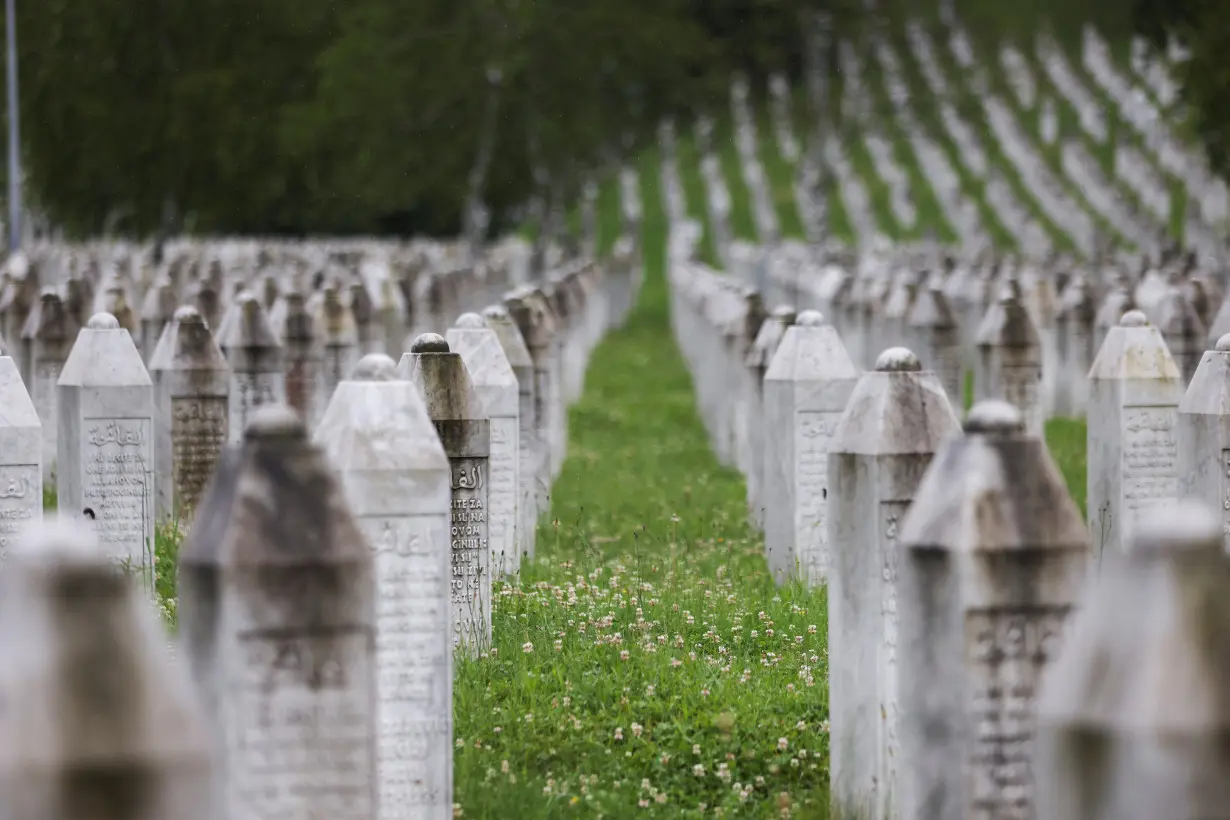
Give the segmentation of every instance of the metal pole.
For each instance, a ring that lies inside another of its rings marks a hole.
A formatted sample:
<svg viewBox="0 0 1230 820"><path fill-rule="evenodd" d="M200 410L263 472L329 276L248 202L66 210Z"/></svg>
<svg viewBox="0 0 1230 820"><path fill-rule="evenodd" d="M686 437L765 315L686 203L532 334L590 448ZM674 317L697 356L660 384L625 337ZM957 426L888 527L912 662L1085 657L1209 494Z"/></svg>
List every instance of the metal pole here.
<svg viewBox="0 0 1230 820"><path fill-rule="evenodd" d="M15 0L6 0L7 98L9 129L8 142L9 210L9 252L13 253L20 249L21 239L22 195L20 157L16 38Z"/></svg>

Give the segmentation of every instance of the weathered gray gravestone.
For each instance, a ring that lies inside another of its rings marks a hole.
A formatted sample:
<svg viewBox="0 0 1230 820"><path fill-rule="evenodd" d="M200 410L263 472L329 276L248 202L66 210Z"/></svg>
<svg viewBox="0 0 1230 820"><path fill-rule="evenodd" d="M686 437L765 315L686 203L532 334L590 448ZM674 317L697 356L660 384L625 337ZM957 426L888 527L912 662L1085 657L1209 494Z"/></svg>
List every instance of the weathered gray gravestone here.
<svg viewBox="0 0 1230 820"><path fill-rule="evenodd" d="M0 427L0 561L6 557L14 543L31 523L42 521L43 516L42 435L40 421L13 359L4 355L0 360Z"/></svg>
<svg viewBox="0 0 1230 820"><path fill-rule="evenodd" d="M460 354L488 417L490 426L489 525L492 572L513 576L519 572L521 556L518 549L517 525L518 521L517 500L519 489L519 400L517 380L494 331L488 328L480 314L466 313L459 317L454 327L447 331L446 340L451 350Z"/></svg>
<svg viewBox="0 0 1230 820"><path fill-rule="evenodd" d="M325 456L308 442L302 420L285 405L269 405L254 411L241 446L226 450L179 556L179 637L204 703L220 753L219 818L349 818L373 820L377 817L376 586L372 554Z"/></svg>
<svg viewBox="0 0 1230 820"><path fill-rule="evenodd" d="M975 394L978 400L1003 399L1020 410L1028 432L1037 436L1043 435L1044 413L1038 390L1042 380L1042 351L1037 331L1020 299L1019 287L1015 280L1008 280L997 302L989 308L978 329L977 338L979 365L975 380Z"/></svg>
<svg viewBox="0 0 1230 820"><path fill-rule="evenodd" d="M248 419L257 407L266 404L278 404L285 401L285 383L282 371L282 350L262 305L253 293L244 291L239 296L230 320L219 330L217 340L227 359L231 372L229 436L232 442L237 442L244 434Z"/></svg>
<svg viewBox="0 0 1230 820"><path fill-rule="evenodd" d="M1222 511L1225 522L1224 540L1230 550L1230 333L1219 339L1214 350L1205 353L1179 404L1177 422L1178 496L1197 498L1214 509Z"/></svg>
<svg viewBox="0 0 1230 820"><path fill-rule="evenodd" d="M156 421L155 458L161 480L157 481L157 514L159 518L172 515L189 519L215 469L221 451L228 441L230 370L204 319L195 307L183 306L175 311L149 361L149 370L154 386Z"/></svg>
<svg viewBox="0 0 1230 820"><path fill-rule="evenodd" d="M165 631L150 608L147 597L127 578L117 573L85 524L60 521L40 526L27 534L7 565L0 584L0 814L11 820L206 820L214 817L211 749L207 726L189 679L169 655Z"/></svg>
<svg viewBox="0 0 1230 820"><path fill-rule="evenodd" d="M554 337L557 329L555 319L544 299L534 298L533 291L525 290L505 298L506 309L519 330L533 361L534 375L534 390L537 451L535 469L535 508L540 516L550 508L550 490L553 481L551 451L555 437L552 426L556 417L551 405L559 399L558 380L558 362L555 356Z"/></svg>
<svg viewBox="0 0 1230 820"><path fill-rule="evenodd" d="M1038 740L1035 767L1039 794L1037 817L1052 820L1176 820L1223 817L1230 802L1230 754L1225 743L1230 721L1225 692L1230 691L1230 598L1223 593L1230 584L1230 567L1223 549L1221 515L1200 502L1184 500L1169 508L1154 510L1139 523L1127 555L1104 566L1097 585L1087 591L1061 651L1044 678L1038 700Z"/></svg>
<svg viewBox="0 0 1230 820"><path fill-rule="evenodd" d="M1167 289L1157 309L1158 316L1157 324L1186 384L1191 380L1202 358L1207 330L1195 308L1179 285L1171 285Z"/></svg>
<svg viewBox="0 0 1230 820"><path fill-rule="evenodd" d="M908 820L959 820L970 817L1034 817L1036 790L1031 773L1034 697L1040 674L1055 655L1065 622L1078 597L1091 561L1084 522L1042 440L1026 434L1021 412L1003 400L976 403L965 424L965 436L951 440L935 455L901 527L898 586L898 696L900 700L899 816Z"/></svg>
<svg viewBox="0 0 1230 820"><path fill-rule="evenodd" d="M154 400L152 383L131 337L110 314L102 313L93 316L77 339L62 370L58 381L57 489L59 509L69 514L84 515L94 521L100 543L110 556L142 574L147 584L153 583L154 563L155 483Z"/></svg>
<svg viewBox="0 0 1230 820"><path fill-rule="evenodd" d="M79 325L68 312L58 294L51 288L41 294L39 301L28 313L22 335L31 362L24 369L31 386L30 391L42 425L43 447L42 469L45 482L54 479L57 451L58 416L56 386L64 364L79 332Z"/></svg>
<svg viewBox="0 0 1230 820"><path fill-rule="evenodd" d="M534 552L538 510L535 492L535 453L539 451L536 412L534 365L521 333L503 305L491 305L484 310L483 317L489 327L494 330L518 383L518 437L519 453L518 478L520 485L518 503L519 520L517 534L519 542L519 554L533 558Z"/></svg>
<svg viewBox="0 0 1230 820"><path fill-rule="evenodd" d="M763 504L761 499L764 467L765 429L763 398L764 379L772 359L782 340L788 327L794 324L797 314L794 308L789 306L778 306L763 322L744 361L750 372L750 395L748 399L747 434L749 451L746 487L749 520L760 529L764 528Z"/></svg>
<svg viewBox="0 0 1230 820"><path fill-rule="evenodd" d="M1143 312L1133 310L1124 314L1121 325L1110 329L1088 374L1091 394L1087 435L1087 507L1093 550L1100 557L1105 550L1122 551L1137 516L1150 508L1173 501L1178 493L1176 422L1179 403L1183 396L1182 377L1157 328L1149 325Z"/></svg>
<svg viewBox="0 0 1230 820"><path fill-rule="evenodd" d="M414 383L424 401L449 462L451 498L451 535L453 636L455 643L474 653L489 644L491 635L491 596L489 472L490 438L489 421L460 355L451 351L443 337L429 333L418 337L399 363L398 372L401 377Z"/></svg>
<svg viewBox="0 0 1230 820"><path fill-rule="evenodd" d="M830 569L828 576L828 653L837 660L829 667L830 777L833 806L837 817L895 817L900 748L897 684L897 533L933 456L946 439L960 434L961 426L935 372L923 371L917 357L904 348L891 348L880 355L874 370L861 376L835 433L828 461L828 484L832 506L829 519Z"/></svg>
<svg viewBox="0 0 1230 820"><path fill-rule="evenodd" d="M396 377L394 361L383 354L370 354L359 361L348 379L339 384L314 436L338 471L347 499L374 555L377 584L376 609L379 722L380 817L389 818L452 818L452 638L449 464L418 391Z"/></svg>
<svg viewBox="0 0 1230 820"><path fill-rule="evenodd" d="M943 290L935 286L924 288L918 292L907 318L907 334L917 346L922 366L935 372L953 408L960 410L964 403L963 370L960 332Z"/></svg>
<svg viewBox="0 0 1230 820"><path fill-rule="evenodd" d="M784 335L764 379L765 461L764 469L765 545L770 571L778 584L791 577L800 577L813 586L825 582L829 568L827 460L832 438L859 376L835 329L816 311L803 311Z"/></svg>
<svg viewBox="0 0 1230 820"><path fill-rule="evenodd" d="M307 309L306 301L301 293L292 291L285 294L270 313L270 322L282 344L282 365L286 403L297 411L311 430L314 426L332 394L322 390L322 354L315 319Z"/></svg>

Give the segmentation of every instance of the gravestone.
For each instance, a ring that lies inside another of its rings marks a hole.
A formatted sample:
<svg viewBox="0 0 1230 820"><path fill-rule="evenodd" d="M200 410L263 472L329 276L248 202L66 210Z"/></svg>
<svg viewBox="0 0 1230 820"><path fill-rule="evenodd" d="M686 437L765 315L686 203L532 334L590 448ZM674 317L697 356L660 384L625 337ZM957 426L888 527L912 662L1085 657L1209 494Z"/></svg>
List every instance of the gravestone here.
<svg viewBox="0 0 1230 820"><path fill-rule="evenodd" d="M1178 495L1176 423L1183 390L1181 375L1157 328L1149 325L1143 311L1127 311L1119 327L1111 328L1088 374L1091 395L1087 429L1087 514L1094 553L1100 557L1107 550L1122 551L1138 515L1154 507L1171 503Z"/></svg>
<svg viewBox="0 0 1230 820"><path fill-rule="evenodd" d="M147 364L151 362L156 348L167 325L172 321L177 308L177 290L165 276L160 276L150 287L145 296L141 313L141 342L140 347L143 359Z"/></svg>
<svg viewBox="0 0 1230 820"><path fill-rule="evenodd" d="M423 399L449 462L451 498L451 535L453 637L455 643L474 653L491 643L491 597L489 471L490 437L489 420L460 355L452 351L442 336L429 333L420 335L399 363L397 374L413 383Z"/></svg>
<svg viewBox="0 0 1230 820"><path fill-rule="evenodd" d="M0 563L6 558L16 541L31 524L43 520L42 434L40 421L13 359L4 355L0 360L0 427Z"/></svg>
<svg viewBox="0 0 1230 820"><path fill-rule="evenodd" d="M1088 373L1097 351L1094 341L1094 326L1097 307L1090 287L1083 274L1077 274L1069 282L1062 292L1056 325L1059 347L1059 372L1056 379L1058 394L1056 398L1056 414L1062 416L1080 416L1086 413L1090 401Z"/></svg>
<svg viewBox="0 0 1230 820"><path fill-rule="evenodd" d="M550 509L550 490L554 477L551 467L553 458L551 454L556 435L552 427L558 414L552 410L552 405L560 400L558 379L559 365L555 352L556 319L544 300L535 298L532 290L525 289L505 298L505 306L521 334L533 361L535 410L533 415L537 426L536 440L539 447L535 475L535 507L540 517Z"/></svg>
<svg viewBox="0 0 1230 820"><path fill-rule="evenodd" d="M0 817L19 820L214 820L211 746L201 706L182 667L170 658L164 626L157 621L146 596L129 578L118 575L88 528L79 522L45 523L26 535L0 577L0 752Z"/></svg>
<svg viewBox="0 0 1230 820"><path fill-rule="evenodd" d="M150 359L149 369L154 388L156 414L154 451L158 477L156 514L160 520L168 516L188 521L215 470L220 454L228 439L230 374L226 361L202 315L194 306L183 306L174 313Z"/></svg>
<svg viewBox="0 0 1230 820"><path fill-rule="evenodd" d="M789 327L795 323L797 312L791 306L780 306L763 320L744 361L750 372L750 391L747 424L747 435L749 452L746 488L749 519L760 531L764 528L764 509L761 497L764 480L765 458L764 379L773 357Z"/></svg>
<svg viewBox="0 0 1230 820"><path fill-rule="evenodd" d="M518 547L517 525L518 519L519 400L517 380L494 331L488 328L480 314L468 313L461 315L445 337L450 350L460 355L489 420L490 430L489 491L489 525L492 572L513 576L519 572L521 557Z"/></svg>
<svg viewBox="0 0 1230 820"><path fill-rule="evenodd" d="M1179 404L1176 424L1178 489L1178 497L1195 498L1222 513L1225 524L1224 541L1230 550L1230 333L1220 338L1214 350L1206 352Z"/></svg>
<svg viewBox="0 0 1230 820"><path fill-rule="evenodd" d="M317 332L316 321L307 309L303 295L295 290L285 294L270 313L270 321L275 333L282 345L282 364L286 403L304 419L309 429L313 429L332 394L324 392L322 374L322 354Z"/></svg>
<svg viewBox="0 0 1230 820"><path fill-rule="evenodd" d="M31 384L30 393L42 425L43 450L42 467L44 481L53 481L55 477L58 432L57 385L64 364L79 332L79 326L66 309L58 294L51 288L41 294L39 301L29 313L22 333L31 361L25 369Z"/></svg>
<svg viewBox="0 0 1230 820"><path fill-rule="evenodd" d="M1230 802L1230 760L1225 741L1230 719L1225 693L1230 690L1230 671L1223 660L1230 655L1230 599L1223 592L1230 584L1230 567L1223 549L1221 515L1200 502L1184 500L1171 507L1154 510L1140 522L1127 555L1104 566L1097 584L1087 593L1059 653L1044 677L1038 699L1038 740L1035 768L1038 785L1038 817L1050 820L1180 820L1223 817Z"/></svg>
<svg viewBox="0 0 1230 820"><path fill-rule="evenodd" d="M255 410L239 447L227 448L180 553L178 572L180 642L204 703L220 758L218 785L221 818L348 818L373 820L377 817L376 586L372 553L325 456L308 442L302 421L289 407L274 404Z"/></svg>
<svg viewBox="0 0 1230 820"><path fill-rule="evenodd" d="M251 292L243 291L238 297L232 316L219 330L217 340L226 357L231 373L229 416L229 435L232 443L240 440L255 409L266 404L279 404L285 402L285 384L282 369L282 349L260 301Z"/></svg>
<svg viewBox="0 0 1230 820"><path fill-rule="evenodd" d="M1157 308L1157 325L1184 379L1184 384L1190 383L1205 351L1206 329L1193 305L1179 286L1170 285Z"/></svg>
<svg viewBox="0 0 1230 820"><path fill-rule="evenodd" d="M1029 434L1039 436L1043 434L1044 415L1038 389L1042 380L1042 351L1037 331L1020 299L1019 287L1014 280L1009 280L996 303L989 308L978 329L977 340L979 367L975 381L975 394L978 400L1004 399L1020 410Z"/></svg>
<svg viewBox="0 0 1230 820"><path fill-rule="evenodd" d="M765 512L765 546L771 574L779 585L791 577L801 577L811 586L825 582L829 569L827 460L834 433L859 376L835 329L816 311L802 311L783 337L764 378L765 468L764 500Z"/></svg>
<svg viewBox="0 0 1230 820"><path fill-rule="evenodd" d="M920 361L923 367L933 371L937 375L950 403L958 410L964 406L963 368L960 332L942 287L933 286L920 289L907 318L907 334L918 347Z"/></svg>
<svg viewBox="0 0 1230 820"><path fill-rule="evenodd" d="M833 503L829 523L832 563L828 577L828 656L842 660L829 668L830 762L831 796L837 817L896 817L900 750L897 681L897 534L933 455L947 439L960 434L961 427L935 372L923 371L917 357L905 348L891 348L880 355L873 371L862 375L835 432L828 463L828 483Z"/></svg>
<svg viewBox="0 0 1230 820"><path fill-rule="evenodd" d="M94 520L98 538L108 555L140 573L149 586L154 580L155 483L154 400L152 383L130 334L108 313L93 315L77 339L63 367L57 387L58 418L56 483L59 509L69 514L84 515Z"/></svg>
<svg viewBox="0 0 1230 820"><path fill-rule="evenodd" d="M518 478L520 486L518 501L519 520L517 534L519 541L519 554L532 558L534 554L538 510L535 492L536 454L542 450L538 443L535 391L535 375L533 362L519 330L503 305L491 305L484 310L483 317L488 327L494 330L518 383L518 439L519 453Z"/></svg>
<svg viewBox="0 0 1230 820"><path fill-rule="evenodd" d="M908 820L957 820L970 817L1034 817L1035 786L1031 773L1034 695L1041 674L1055 656L1064 625L1082 587L1090 560L1085 524L1042 440L1027 434L1021 411L1005 401L992 400L975 404L965 423L965 435L948 441L934 457L899 531L898 692L900 703L899 816Z"/></svg>
<svg viewBox="0 0 1230 820"><path fill-rule="evenodd" d="M458 582L451 578L449 464L421 397L410 384L396 377L394 361L381 353L362 358L348 378L340 383L313 437L337 469L347 500L374 556L376 580L376 659L378 670L380 816L448 818L452 816L452 656L450 587Z"/></svg>
<svg viewBox="0 0 1230 820"><path fill-rule="evenodd" d="M353 313L342 301L336 287L327 285L321 294L321 301L316 316L316 323L321 345L322 364L320 394L326 405L337 386L350 370L359 350L359 329Z"/></svg>

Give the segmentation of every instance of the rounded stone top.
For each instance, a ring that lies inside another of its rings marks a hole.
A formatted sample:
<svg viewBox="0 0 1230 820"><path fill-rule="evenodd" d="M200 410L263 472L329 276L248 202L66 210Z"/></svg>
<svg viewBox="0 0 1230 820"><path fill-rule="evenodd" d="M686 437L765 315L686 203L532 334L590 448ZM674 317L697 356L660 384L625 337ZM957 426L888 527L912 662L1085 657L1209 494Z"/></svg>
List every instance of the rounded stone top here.
<svg viewBox="0 0 1230 820"><path fill-rule="evenodd" d="M510 319L507 309L501 305L490 305L484 309L482 314L485 320L505 321Z"/></svg>
<svg viewBox="0 0 1230 820"><path fill-rule="evenodd" d="M118 319L113 315L106 312L100 312L93 315L88 321L87 328L93 330L115 330L121 328Z"/></svg>
<svg viewBox="0 0 1230 820"><path fill-rule="evenodd" d="M1004 400L996 399L979 401L970 410L965 420L964 431L968 434L999 434L1022 433L1025 429L1023 416L1018 408Z"/></svg>
<svg viewBox="0 0 1230 820"><path fill-rule="evenodd" d="M291 407L283 404L268 404L260 406L254 410L244 431L245 441L270 440L278 438L299 438L306 439L306 429L302 419Z"/></svg>
<svg viewBox="0 0 1230 820"><path fill-rule="evenodd" d="M356 381L380 382L397 380L396 364L392 358L384 354L372 353L362 357L351 370L349 380Z"/></svg>
<svg viewBox="0 0 1230 820"><path fill-rule="evenodd" d="M173 321L179 323L198 323L203 322L203 316L195 306L189 305L185 305L177 308L173 315Z"/></svg>
<svg viewBox="0 0 1230 820"><path fill-rule="evenodd" d="M1152 509L1138 521L1131 541L1130 552L1142 554L1220 552L1222 548L1222 524L1214 510L1202 502L1192 499L1180 499Z"/></svg>
<svg viewBox="0 0 1230 820"><path fill-rule="evenodd" d="M434 333L424 333L417 337L412 344L410 353L447 353L451 351L446 340L438 334Z"/></svg>
<svg viewBox="0 0 1230 820"><path fill-rule="evenodd" d="M916 372L921 371L921 364L917 356L911 351L904 347L892 347L882 352L876 360L874 369L879 372Z"/></svg>
<svg viewBox="0 0 1230 820"><path fill-rule="evenodd" d="M1218 339L1215 346L1215 349L1220 352L1230 351L1230 334L1225 334Z"/></svg>
<svg viewBox="0 0 1230 820"><path fill-rule="evenodd" d="M460 315L456 320L454 324L454 328L471 330L476 329L482 329L486 327L486 323L482 316L476 313L468 312Z"/></svg>
<svg viewBox="0 0 1230 820"><path fill-rule="evenodd" d="M822 313L816 310L805 310L797 315L795 324L802 327L818 327L823 326L827 323Z"/></svg>
<svg viewBox="0 0 1230 820"><path fill-rule="evenodd" d="M1145 327L1148 323L1147 317L1142 311L1133 309L1126 312L1121 316L1120 325L1123 327Z"/></svg>
<svg viewBox="0 0 1230 820"><path fill-rule="evenodd" d="M794 323L797 319L798 315L794 306L783 304L774 308L771 314L772 317L787 324Z"/></svg>

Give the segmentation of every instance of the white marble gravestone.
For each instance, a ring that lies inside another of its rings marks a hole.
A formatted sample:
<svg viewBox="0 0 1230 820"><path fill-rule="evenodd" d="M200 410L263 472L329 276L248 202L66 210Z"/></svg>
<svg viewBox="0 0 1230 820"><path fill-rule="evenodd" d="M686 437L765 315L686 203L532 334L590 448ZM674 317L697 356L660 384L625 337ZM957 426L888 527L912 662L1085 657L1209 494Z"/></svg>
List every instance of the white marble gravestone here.
<svg viewBox="0 0 1230 820"><path fill-rule="evenodd" d="M978 400L1004 399L1020 410L1029 433L1038 436L1043 435L1044 411L1039 392L1043 376L1041 344L1035 327L1019 297L1019 286L1011 279L1004 287L997 302L990 306L978 329L977 342L979 366L975 379L975 394Z"/></svg>
<svg viewBox="0 0 1230 820"><path fill-rule="evenodd" d="M240 446L227 449L180 553L178 572L180 641L212 727L221 765L217 784L221 818L346 818L374 820L377 816L376 584L372 552L325 455L308 442L303 422L289 407L273 404L255 410Z"/></svg>
<svg viewBox="0 0 1230 820"><path fill-rule="evenodd" d="M960 434L961 427L936 373L923 371L917 357L904 348L891 348L880 355L873 370L860 378L834 436L828 460L830 566L828 577L828 653L836 661L829 666L830 776L832 803L840 817L895 817L900 748L896 661L898 648L897 534L933 455L946 440Z"/></svg>
<svg viewBox="0 0 1230 820"><path fill-rule="evenodd" d="M148 585L153 581L156 492L154 423L155 409L152 383L132 338L109 313L93 315L76 340L58 380L57 490L59 510L92 519L103 548L112 558L141 573Z"/></svg>
<svg viewBox="0 0 1230 820"><path fill-rule="evenodd" d="M281 297L269 314L270 323L282 346L282 369L286 403L298 412L309 428L313 430L333 391L325 391L322 370L323 359L316 320L308 310L302 293L291 291Z"/></svg>
<svg viewBox="0 0 1230 820"><path fill-rule="evenodd" d="M964 402L963 368L960 332L942 287L922 287L915 299L906 320L907 334L917 346L919 358L923 367L934 372L938 376L949 401L955 410L962 410Z"/></svg>
<svg viewBox="0 0 1230 820"><path fill-rule="evenodd" d="M898 578L898 695L900 704L899 817L909 820L960 820L971 817L1032 817L1036 790L1031 774L1034 696L1041 673L1055 656L1067 617L1077 601L1091 562L1085 524L1042 440L1026 434L1021 412L1006 401L992 400L975 404L965 424L965 436L949 440L934 457L901 527Z"/></svg>
<svg viewBox="0 0 1230 820"><path fill-rule="evenodd" d="M1089 371L1090 395L1087 436L1087 514L1094 553L1100 556L1108 549L1121 552L1138 515L1151 508L1173 502L1178 492L1176 423L1179 403L1183 396L1182 377L1157 328L1148 324L1143 312L1133 310L1125 313L1120 326L1111 328Z"/></svg>
<svg viewBox="0 0 1230 820"><path fill-rule="evenodd" d="M217 340L226 357L231 373L231 382L229 412L229 435L232 443L239 441L243 435L250 417L257 407L267 404L279 404L285 402L285 382L282 370L282 349L259 299L252 292L245 291L239 294L229 318L218 331Z"/></svg>
<svg viewBox="0 0 1230 820"><path fill-rule="evenodd" d="M784 335L764 379L764 415L766 430L764 474L765 546L771 572L777 584L797 576L814 586L826 581L829 566L827 460L834 433L859 376L835 329L816 311L803 311Z"/></svg>
<svg viewBox="0 0 1230 820"><path fill-rule="evenodd" d="M1085 594L1060 652L1045 675L1038 698L1038 741L1034 768L1038 786L1038 817L1050 820L1182 820L1223 817L1230 802L1230 759L1225 740L1230 723L1230 707L1223 693L1230 691L1230 671L1223 660L1230 654L1230 568L1223 549L1221 512L1187 499L1171 507L1154 510L1140 522L1126 556L1104 564L1098 583Z"/></svg>
<svg viewBox="0 0 1230 820"><path fill-rule="evenodd" d="M208 729L196 694L184 671L169 655L164 625L158 622L145 594L128 578L118 574L86 524L61 520L39 525L25 536L0 576L0 801L0 817L19 820L213 820L212 752Z"/></svg>
<svg viewBox="0 0 1230 820"><path fill-rule="evenodd" d="M787 329L796 322L797 313L793 307L780 306L763 320L745 360L750 376L747 419L748 467L746 474L746 489L749 519L754 525L763 531L764 523L762 495L765 441L765 425L763 392L765 375Z"/></svg>
<svg viewBox="0 0 1230 820"><path fill-rule="evenodd" d="M451 536L453 637L455 643L474 653L489 645L491 637L490 492L489 456L490 452L490 430L488 417L459 354L452 352L443 337L429 333L420 335L399 363L397 374L413 383L423 399L449 462L451 498Z"/></svg>
<svg viewBox="0 0 1230 820"><path fill-rule="evenodd" d="M341 381L315 432L314 441L325 451L338 471L349 504L374 556L377 583L376 610L379 722L380 817L386 820L452 817L452 640L450 520L451 503L448 461L422 399L410 383L397 379L393 360L382 354L370 354L359 361L347 380Z"/></svg>
<svg viewBox="0 0 1230 820"><path fill-rule="evenodd" d="M513 576L519 572L521 558L517 533L518 515L517 505L519 481L519 406L518 383L497 336L479 314L467 313L459 317L454 327L448 330L445 337L450 349L460 355L489 418L490 425L489 524L492 572Z"/></svg>
<svg viewBox="0 0 1230 820"><path fill-rule="evenodd" d="M3 356L0 360L0 563L4 560L14 544L30 524L41 521L43 517L42 433L39 417L22 381L15 362L11 357Z"/></svg>
<svg viewBox="0 0 1230 820"><path fill-rule="evenodd" d="M29 313L21 335L31 361L23 368L30 382L30 393L42 425L43 448L42 469L45 482L54 480L57 452L58 417L57 406L57 384L64 364L77 337L79 326L54 289L46 289Z"/></svg>
<svg viewBox="0 0 1230 820"><path fill-rule="evenodd" d="M226 361L202 315L194 306L184 306L176 310L148 362L154 389L156 414L155 425L155 459L158 475L156 512L160 520L167 516L189 518L212 476L222 450L228 440L230 373Z"/></svg>
<svg viewBox="0 0 1230 820"><path fill-rule="evenodd" d="M539 448L535 468L535 507L540 516L550 509L550 489L554 478L551 466L553 462L552 449L557 438L554 426L560 414L552 408L560 401L559 370L555 339L557 332L556 318L540 292L524 288L505 298L506 309L519 330L533 362L534 380L535 419L537 428L536 442Z"/></svg>
<svg viewBox="0 0 1230 820"><path fill-rule="evenodd" d="M518 479L519 483L517 536L519 541L518 551L523 556L533 557L538 513L535 491L535 457L539 451L535 393L535 378L533 361L518 328L503 305L492 305L484 310L483 317L488 327L494 330L518 383L518 444L519 450Z"/></svg>
<svg viewBox="0 0 1230 820"><path fill-rule="evenodd" d="M1204 354L1207 330L1198 313L1183 289L1176 285L1170 285L1157 308L1157 324L1176 363L1186 383L1190 382Z"/></svg>
<svg viewBox="0 0 1230 820"><path fill-rule="evenodd" d="M1205 353L1179 404L1177 422L1178 496L1198 499L1223 514L1225 543L1230 550L1230 333L1219 339L1214 350Z"/></svg>

